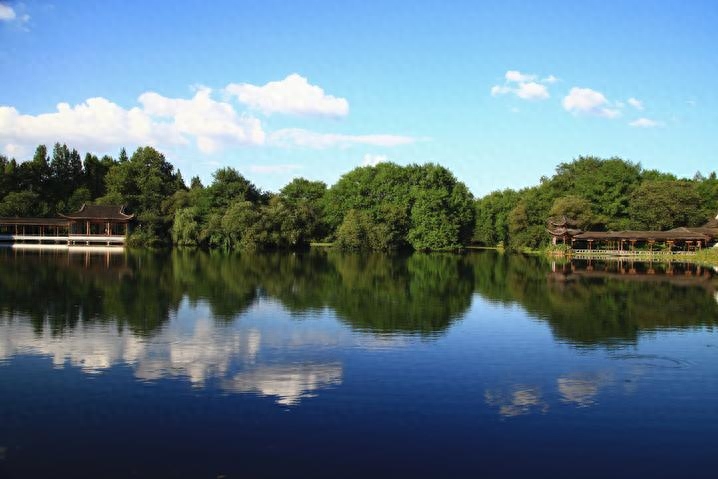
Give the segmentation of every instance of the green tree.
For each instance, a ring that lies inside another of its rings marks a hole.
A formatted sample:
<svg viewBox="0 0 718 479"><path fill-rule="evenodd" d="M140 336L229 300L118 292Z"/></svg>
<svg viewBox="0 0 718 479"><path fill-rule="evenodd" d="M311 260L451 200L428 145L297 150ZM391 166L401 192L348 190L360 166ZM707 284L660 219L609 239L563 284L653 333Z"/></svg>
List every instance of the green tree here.
<svg viewBox="0 0 718 479"><path fill-rule="evenodd" d="M46 203L41 200L39 194L33 191L21 191L17 192L9 192L0 202L0 216L13 217L41 217L48 215L48 207Z"/></svg>
<svg viewBox="0 0 718 479"><path fill-rule="evenodd" d="M208 188L210 203L212 208L223 209L227 208L231 204L238 200L247 201L254 203L258 202L262 195L258 188L245 178L236 170L229 167L218 169L213 175L213 182Z"/></svg>
<svg viewBox="0 0 718 479"><path fill-rule="evenodd" d="M501 191L496 191L476 201L476 217L473 241L488 246L495 246L500 244L508 245L509 241L509 232L508 217L511 211L516 207L519 200L519 193L513 190L508 189Z"/></svg>
<svg viewBox="0 0 718 479"><path fill-rule="evenodd" d="M697 190L695 182L684 180L680 181L647 181L639 186L632 195L629 209L634 228L646 230L666 230L681 226L699 226L707 220L701 207L702 200Z"/></svg>
<svg viewBox="0 0 718 479"><path fill-rule="evenodd" d="M554 217L564 216L577 222L578 226L583 229L589 228L594 222L594 214L591 203L587 199L574 195L569 195L555 199L549 212L549 216Z"/></svg>
<svg viewBox="0 0 718 479"><path fill-rule="evenodd" d="M255 204L249 201L238 199L229 206L222 218L221 223L222 230L224 234L224 243L231 248L250 249L258 248L259 244L257 225L260 219L260 213Z"/></svg>
<svg viewBox="0 0 718 479"><path fill-rule="evenodd" d="M172 217L163 208L166 199L172 196L180 187L177 176L174 172L174 168L161 153L151 147L139 147L129 160L119 162L110 169L106 177L107 194L98 201L105 204L123 204L127 206L128 210L136 214L138 225L136 233L141 242L160 242L169 240Z"/></svg>
<svg viewBox="0 0 718 479"><path fill-rule="evenodd" d="M595 220L602 226L608 229L618 230L627 228L629 224L629 218L628 207L632 193L641 182L642 170L640 164L630 162L617 158L603 159L591 156L587 157L582 156L570 163L561 163L556 169L556 173L544 186L552 190L554 197L573 195L585 198L594 206L596 215Z"/></svg>
<svg viewBox="0 0 718 479"><path fill-rule="evenodd" d="M104 155L101 160L95 155L87 152L83 163L84 185L88 190L92 199L95 199L104 196L106 192L105 178L108 172L115 162L110 156Z"/></svg>
<svg viewBox="0 0 718 479"><path fill-rule="evenodd" d="M311 240L324 238L328 232L328 227L323 218L323 200L327 191L326 184L320 181L310 181L303 178L296 178L280 190L277 201L282 205L279 209L285 217L282 221L282 228L289 244L300 246L306 244Z"/></svg>
<svg viewBox="0 0 718 479"><path fill-rule="evenodd" d="M342 223L338 229L336 235L336 244L340 249L356 251L371 248L371 242L372 230L374 226L368 213L360 210L351 209L347 212Z"/></svg>
<svg viewBox="0 0 718 479"><path fill-rule="evenodd" d="M197 219L197 211L193 208L182 208L175 212L172 230L172 239L174 244L185 246L197 246L200 238L200 225Z"/></svg>
<svg viewBox="0 0 718 479"><path fill-rule="evenodd" d="M457 181L450 171L436 164L401 166L390 163L383 163L373 167L360 167L344 175L326 194L324 210L329 228L335 228L338 238L340 225L344 225L349 211L355 210L347 225L366 224L368 229L361 247L375 249L396 249L407 244L416 249L452 248L467 244L470 240L474 225L473 198L464 184ZM355 212L362 212L364 217L358 218ZM357 242L343 242L354 246Z"/></svg>

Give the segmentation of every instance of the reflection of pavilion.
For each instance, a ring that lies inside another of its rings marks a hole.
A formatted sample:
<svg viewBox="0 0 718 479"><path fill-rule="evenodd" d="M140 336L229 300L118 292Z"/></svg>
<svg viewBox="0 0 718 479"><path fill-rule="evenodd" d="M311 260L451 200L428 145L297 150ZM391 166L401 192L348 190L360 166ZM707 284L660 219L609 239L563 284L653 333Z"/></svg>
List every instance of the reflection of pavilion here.
<svg viewBox="0 0 718 479"><path fill-rule="evenodd" d="M114 205L90 205L84 204L79 210L73 213L64 215L60 214L60 218L26 218L8 217L0 218L0 241L7 241L15 243L60 244L74 245L79 244L124 244L129 230L129 223L135 216L124 212L124 206Z"/></svg>
<svg viewBox="0 0 718 479"><path fill-rule="evenodd" d="M595 261L591 260L575 261L561 265L552 262L552 269L548 276L549 280L561 283L583 279L616 279L650 283L667 282L677 286L701 286L711 291L718 289L712 270L706 268L699 264L666 262L652 262L618 259L614 261Z"/></svg>

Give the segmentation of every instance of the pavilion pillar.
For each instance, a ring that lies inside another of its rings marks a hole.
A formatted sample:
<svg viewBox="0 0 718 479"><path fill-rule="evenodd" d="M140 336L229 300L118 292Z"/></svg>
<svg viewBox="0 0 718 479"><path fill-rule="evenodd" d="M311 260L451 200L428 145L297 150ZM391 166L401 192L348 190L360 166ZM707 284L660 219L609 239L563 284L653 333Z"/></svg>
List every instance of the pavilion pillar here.
<svg viewBox="0 0 718 479"><path fill-rule="evenodd" d="M90 236L90 222L88 221L86 221L86 235Z"/></svg>

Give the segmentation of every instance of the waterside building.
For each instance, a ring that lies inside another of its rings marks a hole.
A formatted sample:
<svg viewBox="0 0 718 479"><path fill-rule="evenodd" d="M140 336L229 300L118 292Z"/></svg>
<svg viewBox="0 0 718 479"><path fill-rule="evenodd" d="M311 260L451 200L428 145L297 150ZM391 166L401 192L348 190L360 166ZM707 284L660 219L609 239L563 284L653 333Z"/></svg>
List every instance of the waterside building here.
<svg viewBox="0 0 718 479"><path fill-rule="evenodd" d="M0 217L0 241L18 243L85 245L95 244L100 245L123 245L129 232L129 225L134 215L124 213L124 206L118 205L90 205L84 204L79 210L70 214L60 214L58 218L36 218Z"/></svg>

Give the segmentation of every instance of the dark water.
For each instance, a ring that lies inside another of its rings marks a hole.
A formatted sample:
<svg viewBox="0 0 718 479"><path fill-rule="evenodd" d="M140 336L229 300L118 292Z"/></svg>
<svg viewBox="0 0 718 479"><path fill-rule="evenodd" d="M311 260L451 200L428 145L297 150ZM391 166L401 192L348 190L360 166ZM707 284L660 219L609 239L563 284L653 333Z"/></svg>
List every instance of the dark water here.
<svg viewBox="0 0 718 479"><path fill-rule="evenodd" d="M558 265L539 259L485 252L462 255L363 256L316 250L305 254L229 255L190 252L95 254L0 250L0 477L152 477L212 478L261 477L718 477L718 278L711 269L680 265L587 262Z"/></svg>

